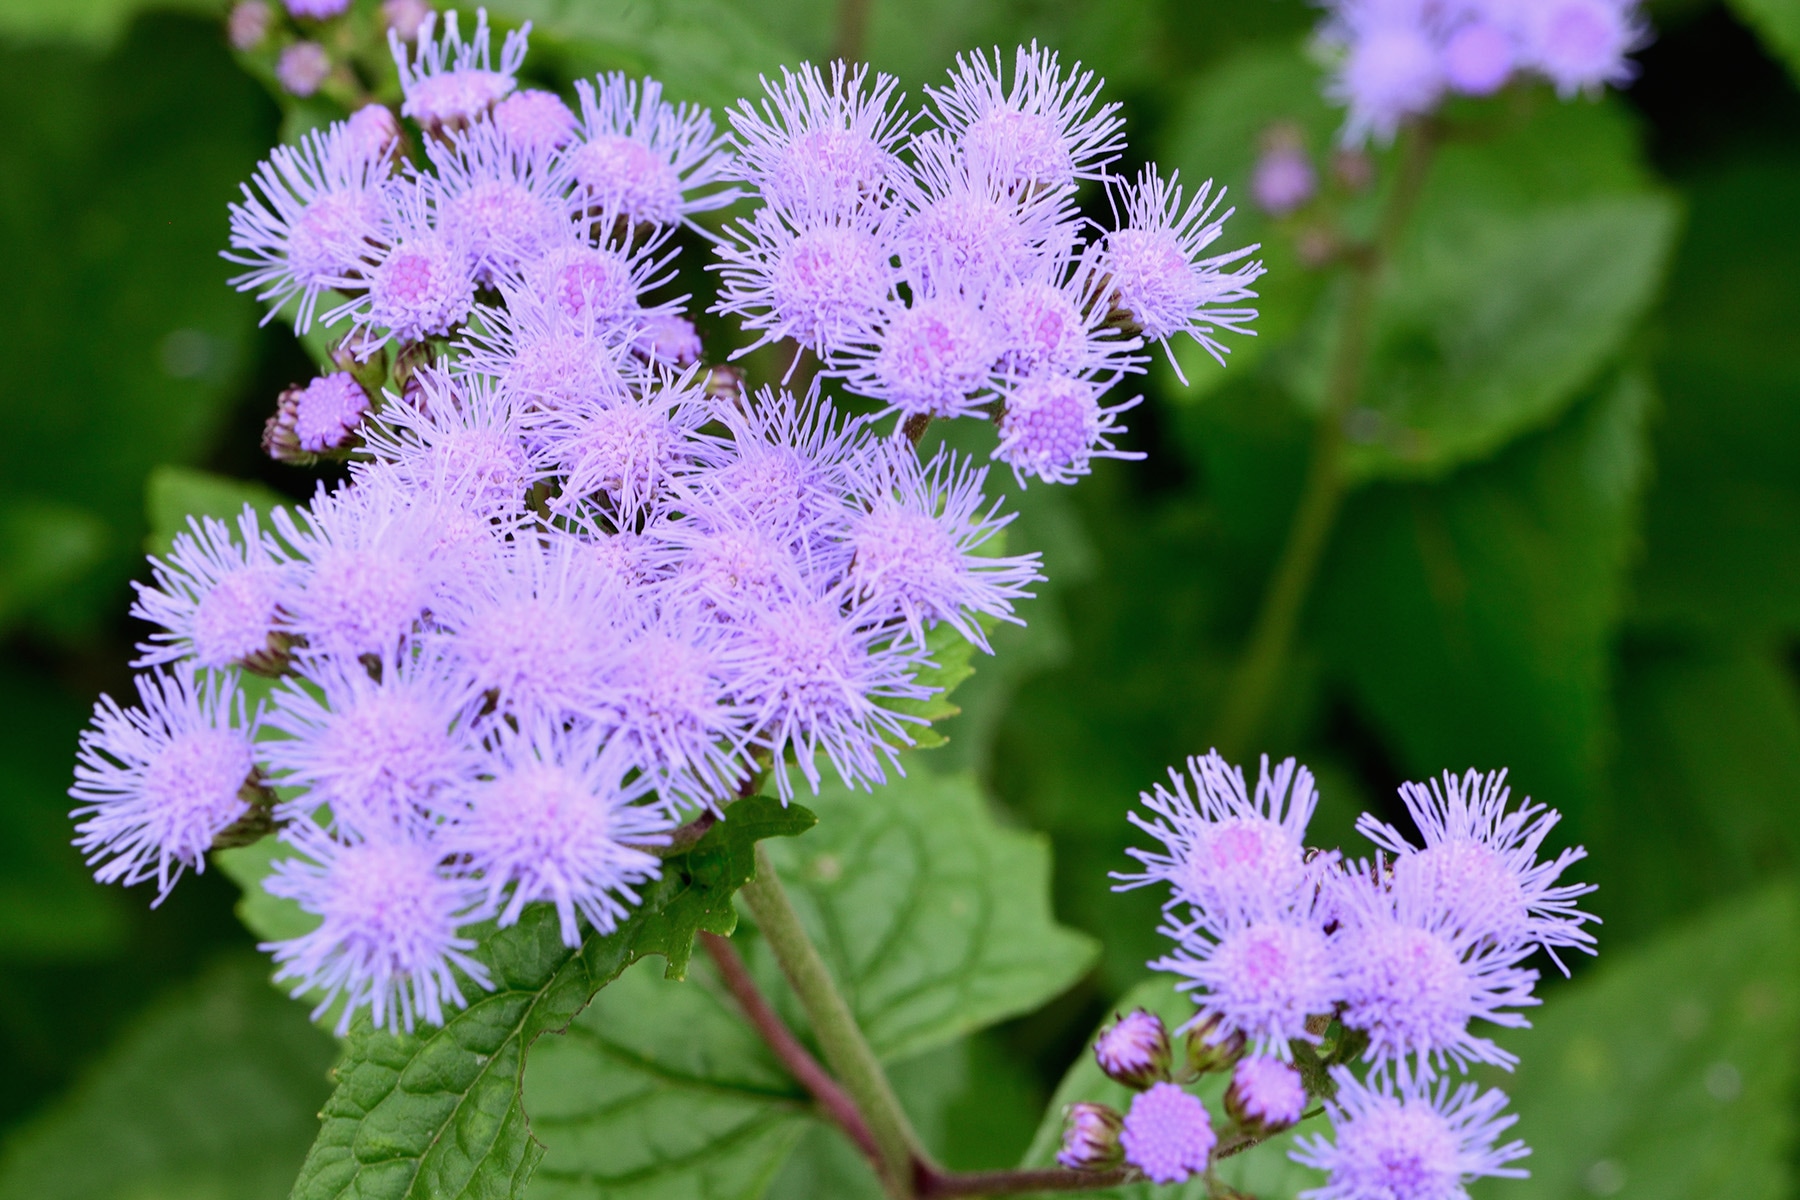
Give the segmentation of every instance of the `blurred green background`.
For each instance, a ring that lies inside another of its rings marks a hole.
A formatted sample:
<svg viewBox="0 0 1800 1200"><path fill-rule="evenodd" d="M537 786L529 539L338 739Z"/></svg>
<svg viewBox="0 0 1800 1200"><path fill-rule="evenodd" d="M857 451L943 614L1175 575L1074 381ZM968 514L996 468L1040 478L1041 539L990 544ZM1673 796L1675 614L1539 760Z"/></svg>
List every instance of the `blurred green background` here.
<svg viewBox="0 0 1800 1200"><path fill-rule="evenodd" d="M1792 1196L1800 1095L1800 692L1800 2L1671 0L1650 7L1658 35L1623 94L1564 106L1536 93L1470 114L1492 129L1444 150L1384 298L1356 460L1360 483L1340 519L1263 747L1310 763L1325 792L1314 840L1346 844L1358 810L1396 816L1395 784L1450 768L1510 766L1514 787L1566 813L1559 837L1588 846L1604 956L1545 986L1548 1003L1511 1086L1538 1154L1533 1181L1487 1189L1494 1196ZM312 479L259 458L256 437L279 389L311 372L292 335L225 287L225 203L281 130L283 113L224 46L220 12L206 1L0 0L0 327L8 339L0 396L0 1198L283 1197L312 1133L334 1045L270 989L218 872L187 880L162 908L91 883L68 845L66 789L76 735L97 692L129 687L128 578L140 571L150 512L197 469L305 495ZM1296 252L1307 225L1238 212L1226 242L1265 241L1264 336L1239 347L1227 372L1190 357L1188 386L1159 366L1127 440L1147 462L1103 465L1077 488L1027 491L1016 541L1045 551L1051 581L957 699L966 707L930 766L976 771L1004 816L1052 835L1057 915L1105 942L1100 968L1051 1008L901 1070L925 1131L955 1166L1014 1162L1084 1036L1157 951L1152 901L1107 890L1131 836L1123 811L1170 764L1206 748L1223 682L1279 548L1305 461L1321 341L1338 292ZM1036 38L1103 71L1129 116L1133 153L1242 194L1268 127L1288 121L1322 159L1335 124L1301 44L1318 13L1297 0L872 0L868 56L916 92L964 49ZM504 21L538 20L532 69L554 83L607 66L656 73L676 96L723 106L775 65L829 52L836 14L823 0L507 0L489 7ZM852 1194L814 1159L776 1182L783 1195Z"/></svg>

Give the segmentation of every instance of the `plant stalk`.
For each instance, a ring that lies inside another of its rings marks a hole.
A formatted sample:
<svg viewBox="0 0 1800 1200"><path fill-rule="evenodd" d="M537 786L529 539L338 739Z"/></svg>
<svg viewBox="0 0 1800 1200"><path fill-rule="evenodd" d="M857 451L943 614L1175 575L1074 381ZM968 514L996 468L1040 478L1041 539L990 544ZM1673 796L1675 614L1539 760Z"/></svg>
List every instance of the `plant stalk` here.
<svg viewBox="0 0 1800 1200"><path fill-rule="evenodd" d="M1358 399L1366 367L1376 290L1421 191L1436 138L1435 127L1419 122L1405 131L1399 175L1385 201L1375 238L1363 252L1348 255L1349 293L1327 375L1324 406L1316 425L1306 477L1289 531L1243 652L1229 679L1212 746L1229 759L1239 759L1259 735L1283 674L1299 622L1347 490L1344 422Z"/></svg>
<svg viewBox="0 0 1800 1200"><path fill-rule="evenodd" d="M824 1058L865 1121L876 1147L884 1186L893 1196L906 1198L915 1195L913 1164L918 1141L891 1085L818 950L805 931L762 845L756 848L756 875L740 892L809 1019Z"/></svg>

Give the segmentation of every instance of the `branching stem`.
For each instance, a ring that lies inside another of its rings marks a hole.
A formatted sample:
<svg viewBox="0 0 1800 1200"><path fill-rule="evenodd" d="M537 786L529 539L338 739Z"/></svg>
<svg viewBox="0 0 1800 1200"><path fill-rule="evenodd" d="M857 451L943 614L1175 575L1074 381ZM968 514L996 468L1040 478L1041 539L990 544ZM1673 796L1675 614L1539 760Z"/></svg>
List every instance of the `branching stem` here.
<svg viewBox="0 0 1800 1200"><path fill-rule="evenodd" d="M1228 683L1213 740L1214 747L1229 759L1241 756L1259 734L1286 665L1293 637L1344 498L1347 482L1344 461L1346 417L1354 410L1365 371L1377 285L1417 200L1427 172L1437 132L1429 123L1418 123L1405 131L1398 175L1386 199L1374 240L1363 253L1346 256L1349 290L1327 376L1324 407L1318 418L1305 481L1288 535L1243 652Z"/></svg>
<svg viewBox="0 0 1800 1200"><path fill-rule="evenodd" d="M825 1059L862 1116L876 1148L879 1173L890 1195L905 1198L914 1195L914 1160L923 1157L917 1139L887 1077L818 950L806 933L762 845L756 848L756 876L740 892L809 1019Z"/></svg>

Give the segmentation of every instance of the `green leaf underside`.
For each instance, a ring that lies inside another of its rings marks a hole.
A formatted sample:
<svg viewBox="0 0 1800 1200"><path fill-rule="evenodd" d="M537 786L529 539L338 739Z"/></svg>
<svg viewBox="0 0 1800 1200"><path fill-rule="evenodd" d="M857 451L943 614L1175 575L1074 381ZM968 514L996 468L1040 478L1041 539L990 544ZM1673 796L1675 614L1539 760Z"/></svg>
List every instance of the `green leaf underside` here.
<svg viewBox="0 0 1800 1200"><path fill-rule="evenodd" d="M1249 1150L1220 1162L1214 1171L1219 1182L1262 1200L1289 1200L1301 1189L1322 1183L1323 1175L1286 1158L1297 1133L1325 1127L1324 1119L1316 1117ZM1022 1164L1027 1167L1052 1167L1061 1142L1064 1108L1078 1101L1105 1103L1122 1113L1128 1111L1133 1091L1105 1076L1099 1069L1092 1051L1097 1028L1057 1089ZM1157 976L1139 985L1117 1001L1101 1028L1116 1015L1141 1007L1159 1015L1171 1031L1193 1016L1196 1008L1187 996L1176 991L1174 977ZM1151 1197L1179 1197L1183 1200L1206 1200L1209 1193L1204 1181L1198 1178L1178 1187L1161 1188L1142 1183L1083 1194L1117 1200L1147 1200ZM1224 1121L1223 1098L1229 1075L1211 1074L1189 1089L1201 1098L1216 1125Z"/></svg>
<svg viewBox="0 0 1800 1200"><path fill-rule="evenodd" d="M1769 1200L1793 1194L1794 1121L1791 1104L1800 1050L1800 911L1791 883L1723 904L1641 947L1612 956L1605 953L1590 975L1551 995L1529 1029L1499 1039L1522 1058L1515 1077L1496 1072L1486 1081L1507 1091L1520 1118L1513 1132L1532 1146L1529 1181L1491 1181L1476 1185L1479 1200L1559 1200L1616 1193L1634 1200L1686 1200L1693 1197Z"/></svg>
<svg viewBox="0 0 1800 1200"><path fill-rule="evenodd" d="M684 976L697 932L729 933L736 923L730 897L753 874L755 842L764 838L794 836L812 825L811 813L761 796L739 801L690 853L666 861L662 879L644 890L643 903L610 935L591 934L578 950L562 945L553 908L533 905L518 924L485 937L478 952L492 973L497 988L474 997L441 1028L404 1036L375 1031L363 1020L352 1030L335 1091L323 1112L323 1127L294 1188L294 1199L518 1196L544 1149L531 1135L520 1092L526 1052L541 1034L564 1028L596 993L636 959L655 953L664 957L669 978Z"/></svg>
<svg viewBox="0 0 1800 1200"><path fill-rule="evenodd" d="M1049 860L1041 838L1000 827L971 780L912 774L868 795L827 787L814 803L821 823L805 840L768 845L783 882L878 1053L914 1063L976 1029L1038 1007L1073 983L1094 959L1092 942L1052 922L1047 901ZM821 1142L811 1105L743 1022L706 961L697 961L686 984L669 983L643 965L626 972L575 1020L568 1035L539 1042L526 1069L525 1099L547 1153L530 1189L533 1200L582 1197L745 1198L760 1196L799 1142L836 1163L828 1176L860 1179L867 1169L844 1160L834 1131ZM734 938L770 1001L804 1037L805 1020L765 946L748 927Z"/></svg>
<svg viewBox="0 0 1800 1200"><path fill-rule="evenodd" d="M227 523L236 538L236 520L245 505L249 505L266 519L272 509L289 501L263 484L231 478L196 469L164 465L151 471L146 486L146 508L149 525L148 549L153 553L166 554L175 535L189 530L189 520L210 517Z"/></svg>

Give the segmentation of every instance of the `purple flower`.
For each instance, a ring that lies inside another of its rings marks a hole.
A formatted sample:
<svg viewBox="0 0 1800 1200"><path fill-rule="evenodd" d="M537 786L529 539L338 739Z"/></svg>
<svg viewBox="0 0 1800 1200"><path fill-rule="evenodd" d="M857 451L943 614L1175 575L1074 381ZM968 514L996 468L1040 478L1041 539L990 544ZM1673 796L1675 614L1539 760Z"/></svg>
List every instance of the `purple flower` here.
<svg viewBox="0 0 1800 1200"><path fill-rule="evenodd" d="M308 820L289 824L280 837L304 857L277 860L263 886L270 894L295 900L304 911L321 919L315 929L292 939L262 944L280 967L274 979L295 981L294 995L323 993L313 1015L316 1020L341 999L344 1005L335 1032L345 1036L356 1013L367 1006L372 1024L390 1032L411 1031L417 1023L442 1024L446 1007L466 1005L458 975L484 990L494 986L486 968L469 954L476 942L458 934L459 927L481 918L482 885L444 867L442 847L386 830L366 840L338 842Z"/></svg>
<svg viewBox="0 0 1800 1200"><path fill-rule="evenodd" d="M1119 1143L1123 1120L1118 1112L1103 1104L1078 1102L1068 1106L1064 1115L1065 1124L1061 1147L1056 1157L1057 1164L1071 1170L1100 1170L1116 1166L1122 1161L1123 1153Z"/></svg>
<svg viewBox="0 0 1800 1200"><path fill-rule="evenodd" d="M1207 1043L1215 1045L1241 1033L1257 1053L1290 1058L1290 1040L1319 1041L1306 1027L1308 1016L1332 1013L1344 992L1336 949L1324 932L1325 921L1316 904L1317 890L1301 885L1302 896L1284 907L1271 898L1233 910L1212 909L1205 917L1183 922L1170 919L1161 931L1177 940L1178 950L1152 962L1150 967L1184 977L1183 990L1192 989L1199 1012L1183 1029L1205 1027Z"/></svg>
<svg viewBox="0 0 1800 1200"><path fill-rule="evenodd" d="M890 304L871 354L849 368L849 388L859 394L886 401L891 409L905 414L955 417L976 412L989 391L994 363L1000 350L991 318L978 305L955 294L917 298L909 308Z"/></svg>
<svg viewBox="0 0 1800 1200"><path fill-rule="evenodd" d="M412 42L433 12L427 0L382 0L380 11L383 24L403 42Z"/></svg>
<svg viewBox="0 0 1800 1200"><path fill-rule="evenodd" d="M774 207L766 207L725 230L725 239L717 247L721 285L714 311L738 316L744 329L762 333L756 341L734 353L734 359L772 341L790 337L822 358L871 339L873 328L891 301L898 274L893 262L892 227L898 210L808 217L791 223Z"/></svg>
<svg viewBox="0 0 1800 1200"><path fill-rule="evenodd" d="M285 6L293 17L323 21L339 15L349 8L349 0L284 0Z"/></svg>
<svg viewBox="0 0 1800 1200"><path fill-rule="evenodd" d="M677 591L703 609L716 610L725 618L734 618L773 603L783 602L805 593L808 576L815 574L802 566L801 555L807 547L784 530L726 501L661 529L661 539L680 554L675 573Z"/></svg>
<svg viewBox="0 0 1800 1200"><path fill-rule="evenodd" d="M328 324L350 315L362 340L361 355L367 358L391 337L407 343L448 334L468 318L474 301L478 261L465 228L447 221L434 178L426 177L396 187L384 239L389 247L368 275L366 296L352 298L326 316Z"/></svg>
<svg viewBox="0 0 1800 1200"><path fill-rule="evenodd" d="M596 496L604 498L617 525L631 525L646 508L664 496L678 472L706 447L692 436L715 416L695 369L678 376L661 375L639 399L581 401L534 415L529 423L534 440L562 480L560 495L551 505L563 510Z"/></svg>
<svg viewBox="0 0 1800 1200"><path fill-rule="evenodd" d="M1247 324L1257 316L1255 309L1224 307L1256 296L1250 285L1265 271L1260 261L1241 261L1260 247L1256 245L1203 258L1202 253L1222 235L1223 224L1236 209L1216 215L1225 195L1223 188L1214 194L1210 181L1200 186L1184 208L1178 173L1164 181L1153 164L1145 167L1135 184L1121 187L1126 226L1106 234L1100 262L1113 291L1113 306L1130 316L1147 340L1161 342L1176 373L1186 382L1170 348L1170 340L1184 332L1222 364L1227 348L1212 335L1217 331L1253 335Z"/></svg>
<svg viewBox="0 0 1800 1200"><path fill-rule="evenodd" d="M959 55L948 88L925 88L936 110L937 122L973 169L1013 186L1063 187L1077 178L1101 179L1126 146L1116 102L1094 107L1105 82L1075 63L1066 76L1061 73L1057 54L1034 43L1017 49L1011 86L1004 84L1001 55L996 47L991 64L983 54Z"/></svg>
<svg viewBox="0 0 1800 1200"><path fill-rule="evenodd" d="M435 559L434 505L413 506L397 489L360 486L318 495L297 517L279 508L272 517L277 533L306 565L300 587L286 594L281 602L285 629L303 638L314 652L348 655L388 652L410 631L433 599L433 589L445 566Z"/></svg>
<svg viewBox="0 0 1800 1200"><path fill-rule="evenodd" d="M437 180L433 190L442 232L473 256L476 282L488 285L538 259L553 248L576 244L578 232L567 211L568 170L562 159L547 151L527 149L506 136L494 122L481 122L441 138L426 140L426 151Z"/></svg>
<svg viewBox="0 0 1800 1200"><path fill-rule="evenodd" d="M1089 473L1094 458L1139 459L1143 453L1117 450L1110 437L1125 431L1115 418L1141 402L1141 396L1116 405L1102 406L1099 399L1106 386L1078 377L1051 374L1011 380L1003 385L1003 407L997 420L1000 437L991 457L1011 467L1021 487L1032 476L1050 483L1067 484Z"/></svg>
<svg viewBox="0 0 1800 1200"><path fill-rule="evenodd" d="M509 95L495 106L492 115L493 124L510 144L525 154L546 154L567 146L576 136L577 119L573 111L554 93L536 89L526 89Z"/></svg>
<svg viewBox="0 0 1800 1200"><path fill-rule="evenodd" d="M1172 894L1165 906L1190 905L1210 915L1277 913L1287 911L1316 886L1304 858L1303 836L1318 801L1311 773L1290 758L1271 771L1264 755L1254 800L1250 799L1242 771L1226 763L1215 750L1203 758L1190 758L1187 765L1195 787L1190 797L1187 779L1170 768L1171 791L1160 786L1139 798L1153 818L1129 814L1130 821L1165 845L1161 852L1133 848L1127 852L1145 867L1137 874L1113 873L1121 891L1158 882L1170 885Z"/></svg>
<svg viewBox="0 0 1800 1200"><path fill-rule="evenodd" d="M272 13L270 6L262 0L239 0L231 9L227 19L227 36L232 46L239 51L248 51L259 45L268 34Z"/></svg>
<svg viewBox="0 0 1800 1200"><path fill-rule="evenodd" d="M337 372L316 378L296 394L294 434L300 447L310 453L328 452L344 445L357 431L369 406L369 396L351 374Z"/></svg>
<svg viewBox="0 0 1800 1200"><path fill-rule="evenodd" d="M290 818L314 813L329 804L334 829L365 838L419 828L433 816L445 793L470 779L476 767L473 727L477 695L442 665L426 660L400 656L379 663L379 679L358 659L318 658L305 660L300 679L285 679L276 691L267 727L285 735L262 743L263 756L283 787L307 789L280 808Z"/></svg>
<svg viewBox="0 0 1800 1200"><path fill-rule="evenodd" d="M1575 907L1578 898L1595 890L1592 885L1557 883L1564 870L1587 855L1581 847L1564 850L1552 860L1540 861L1537 853L1561 815L1528 799L1511 812L1504 770L1485 774L1470 770L1459 780L1447 771L1441 782L1403 784L1400 794L1426 845L1418 850L1397 829L1363 813L1356 828L1392 855L1395 878L1424 895L1445 915L1446 925L1462 936L1505 944L1524 942L1542 946L1567 974L1555 949L1565 946L1593 954L1594 938L1581 925L1599 920Z"/></svg>
<svg viewBox="0 0 1800 1200"><path fill-rule="evenodd" d="M231 248L223 257L250 269L230 281L241 291L255 291L258 299L271 305L264 324L293 301L295 326L303 334L311 324L321 291L367 287L367 273L385 245L388 204L385 182L392 164L387 152L367 155L361 139L351 137L342 125L308 135L296 146L279 146L256 168L251 185L242 187L243 202L230 204Z"/></svg>
<svg viewBox="0 0 1800 1200"><path fill-rule="evenodd" d="M355 110L344 122L343 129L348 151L353 155L373 159L381 157L395 148L402 136L400 125L392 110L380 103L368 103Z"/></svg>
<svg viewBox="0 0 1800 1200"><path fill-rule="evenodd" d="M1119 1018L1099 1035L1094 1046L1095 1061L1109 1078L1134 1088L1144 1088L1168 1078L1172 1055L1168 1033L1160 1018L1153 1013L1140 1008Z"/></svg>
<svg viewBox="0 0 1800 1200"><path fill-rule="evenodd" d="M142 653L133 666L146 667L191 656L201 668L222 668L268 652L279 606L293 585L293 572L286 555L260 527L258 514L247 504L237 519L236 539L226 524L210 517L189 518L187 531L176 534L166 559L151 558L153 586L135 583L137 594L131 615L163 628L138 647Z"/></svg>
<svg viewBox="0 0 1800 1200"><path fill-rule="evenodd" d="M1000 351L997 367L1014 379L1034 375L1093 376L1141 369L1143 359L1132 354L1142 344L1136 339L1122 337L1104 325L1107 306L1099 293L1103 282L1090 261L1050 260L1049 269L1034 277L1004 283L989 292L983 304L993 320Z"/></svg>
<svg viewBox="0 0 1800 1200"><path fill-rule="evenodd" d="M1478 1177L1525 1178L1529 1172L1506 1165L1530 1154L1518 1140L1495 1146L1499 1136L1518 1119L1502 1113L1507 1098L1496 1089L1479 1094L1476 1084L1463 1084L1452 1091L1448 1078L1439 1080L1434 1089L1427 1080L1401 1075L1397 1087L1386 1073L1378 1073L1367 1082L1359 1081L1344 1067L1331 1070L1339 1088L1335 1100L1326 1101L1336 1135L1335 1144L1324 1136L1300 1137L1290 1155L1294 1161L1329 1173L1326 1185L1299 1193L1303 1200L1466 1200L1465 1184Z"/></svg>
<svg viewBox="0 0 1800 1200"><path fill-rule="evenodd" d="M1253 1056L1241 1059L1234 1068L1232 1082L1225 1098L1226 1108L1241 1122L1271 1130L1293 1125L1299 1121L1304 1112L1307 1095L1301 1076L1295 1068L1276 1058Z"/></svg>
<svg viewBox="0 0 1800 1200"><path fill-rule="evenodd" d="M284 48L278 57L275 68L276 79L284 89L294 96L304 98L313 95L329 76L333 67L325 47L314 41L298 41Z"/></svg>
<svg viewBox="0 0 1800 1200"><path fill-rule="evenodd" d="M187 866L201 872L215 837L250 811L245 789L253 783L253 749L260 711L246 719L243 699L227 673L201 677L190 663L137 676L136 684L141 706L124 710L108 695L96 702L91 726L82 732L71 796L79 804L70 815L77 820L75 844L100 882L133 885L154 877L159 891L153 905L161 903Z"/></svg>
<svg viewBox="0 0 1800 1200"><path fill-rule="evenodd" d="M1449 1061L1464 1069L1473 1060L1511 1069L1516 1057L1468 1029L1476 1018L1509 1028L1529 1025L1514 1009L1540 1003L1531 993L1538 973L1519 967L1533 947L1503 946L1462 934L1434 890L1396 878L1389 884L1379 862L1330 876L1332 910L1341 925L1332 943L1340 977L1343 1024L1369 1034L1368 1060L1379 1064L1417 1057L1422 1074Z"/></svg>
<svg viewBox="0 0 1800 1200"><path fill-rule="evenodd" d="M853 471L872 435L866 420L842 417L816 383L804 395L764 388L740 405L721 405L715 414L730 436L696 446L709 470L688 476L683 487L707 508L718 507L747 516L782 536L809 531L840 520Z"/></svg>
<svg viewBox="0 0 1800 1200"><path fill-rule="evenodd" d="M485 375L529 408L556 409L591 403L619 403L629 396L624 372L631 366L626 350L629 338L642 331L642 323L602 316L597 307L582 302L585 294L577 288L573 313L554 293L547 295L519 281L501 283L504 307L479 306L458 347L462 354L458 366L465 375Z"/></svg>
<svg viewBox="0 0 1800 1200"><path fill-rule="evenodd" d="M662 84L649 78L639 82L617 71L597 78L598 88L584 79L575 83L581 107L580 143L568 153L568 161L580 196L590 205L637 222L664 225L732 203L741 193L731 188L699 192L727 176L729 160L708 110L685 103L671 104L662 98Z"/></svg>
<svg viewBox="0 0 1800 1200"><path fill-rule="evenodd" d="M1073 243L1076 218L1071 207L1073 188L1045 188L1016 192L1008 180L983 173L961 158L940 134L914 140L914 176L902 194L908 208L897 235L898 249L910 283L943 293L958 292L978 298L1001 283L1029 276L1038 257L1067 250Z"/></svg>
<svg viewBox="0 0 1800 1200"><path fill-rule="evenodd" d="M1317 190L1317 175L1294 130L1282 130L1272 137L1257 161L1250 184L1251 194L1258 207L1271 216L1283 217L1302 207L1312 199Z"/></svg>
<svg viewBox="0 0 1800 1200"><path fill-rule="evenodd" d="M657 254L662 244L655 239L620 249L575 244L551 249L525 270L524 283L547 301L560 307L565 315L580 321L592 320L596 329L614 325L625 328L624 343L632 341L648 313L639 306L639 295L668 281L668 276L657 275L668 264L669 256Z"/></svg>
<svg viewBox="0 0 1800 1200"><path fill-rule="evenodd" d="M601 711L622 638L615 623L604 616L626 600L587 552L582 542L570 536L518 537L474 570L465 571L439 592L433 615L442 629L431 637L446 658L446 669L466 681L471 692L488 693L499 710L531 723L577 716L593 718Z"/></svg>
<svg viewBox="0 0 1800 1200"><path fill-rule="evenodd" d="M1127 1163L1138 1168L1152 1182L1165 1185L1183 1182L1194 1175L1205 1171L1217 1139L1204 1103L1172 1083L1162 1082L1137 1095L1124 1119L1120 1140Z"/></svg>
<svg viewBox="0 0 1800 1200"><path fill-rule="evenodd" d="M1013 518L998 516L999 500L989 504L981 491L987 474L951 452L941 451L923 466L910 444L889 440L870 449L854 486L855 503L845 536L852 559L845 579L867 617L878 621L896 615L913 638L923 645L926 625L945 621L967 640L992 653L977 616L1023 623L1013 616L1013 601L1031 596L1025 587L1041 577L1038 555L998 556L982 551Z"/></svg>
<svg viewBox="0 0 1800 1200"><path fill-rule="evenodd" d="M437 13L428 14L418 29L416 50L409 60L399 28L389 29L389 43L405 98L400 111L431 130L460 128L474 122L515 89L515 76L526 55L531 22L505 36L499 71L492 70L486 11L478 8L477 27L467 43L460 38L456 11L444 15L442 40L435 36Z"/></svg>
<svg viewBox="0 0 1800 1200"><path fill-rule="evenodd" d="M783 66L780 83L763 78L766 97L759 107L747 98L728 114L736 136L740 177L752 185L771 206L788 213L844 215L885 206L896 175L904 170L894 151L912 121L900 110L894 77L878 73L870 84L867 64L849 66L840 60L831 64L829 79L811 62L792 72Z"/></svg>
<svg viewBox="0 0 1800 1200"><path fill-rule="evenodd" d="M730 661L731 628L702 613L692 604L667 605L631 634L610 677L606 705L615 743L631 762L655 781L666 803L683 808L696 804L719 807L752 772L742 740L750 714L733 699L741 683Z"/></svg>
<svg viewBox="0 0 1800 1200"><path fill-rule="evenodd" d="M1532 64L1555 84L1559 94L1566 98L1584 91L1596 91L1606 85L1622 85L1635 77L1635 66L1624 56L1644 43L1646 32L1635 14L1633 0L1552 0L1531 7L1528 33Z"/></svg>
<svg viewBox="0 0 1800 1200"><path fill-rule="evenodd" d="M1354 146L1372 138L1379 143L1389 143L1403 120L1433 111L1441 99L1445 84L1439 53L1414 6L1383 0L1367 0L1341 8L1339 16L1346 28L1348 44L1340 69L1328 88L1328 96L1349 108L1342 141Z"/></svg>
<svg viewBox="0 0 1800 1200"><path fill-rule="evenodd" d="M524 495L541 473L525 448L519 421L509 397L482 377L453 378L441 366L419 370L408 400L390 397L365 437L368 454L387 466L390 478L415 494L451 498L475 515L504 522L520 520L524 513ZM352 474L362 475L368 469L359 464Z"/></svg>
<svg viewBox="0 0 1800 1200"><path fill-rule="evenodd" d="M886 782L886 767L898 768L897 749L913 741L907 728L920 720L882 706L884 699L926 700L935 690L912 681L924 661L923 650L897 643L843 615L842 597L829 594L770 604L750 610L740 619L729 662L744 682L738 699L752 711L755 740L770 752L779 792L785 801L793 794L786 757L790 750L801 775L816 792L821 778L817 758L823 753L847 787Z"/></svg>
<svg viewBox="0 0 1800 1200"><path fill-rule="evenodd" d="M643 847L667 844L671 820L664 811L637 803L649 791L647 778L625 782L631 763L615 752L609 754L604 733L592 726L535 723L516 733L502 733L484 764L480 778L461 789L438 839L444 853L460 856L487 888L487 907L497 910L500 926L516 923L528 903L549 902L557 908L563 943L580 946L578 915L600 934L611 933L641 900L636 888L661 876L659 860Z"/></svg>
<svg viewBox="0 0 1800 1200"><path fill-rule="evenodd" d="M632 342L632 351L653 362L668 366L692 366L700 360L704 347L698 331L693 322L683 316L672 313L647 314L638 335Z"/></svg>
<svg viewBox="0 0 1800 1200"><path fill-rule="evenodd" d="M1452 89L1467 95L1484 96L1498 91L1512 74L1517 57L1513 39L1499 25L1485 21L1476 21L1465 25L1448 39L1443 49L1443 69L1446 83Z"/></svg>

